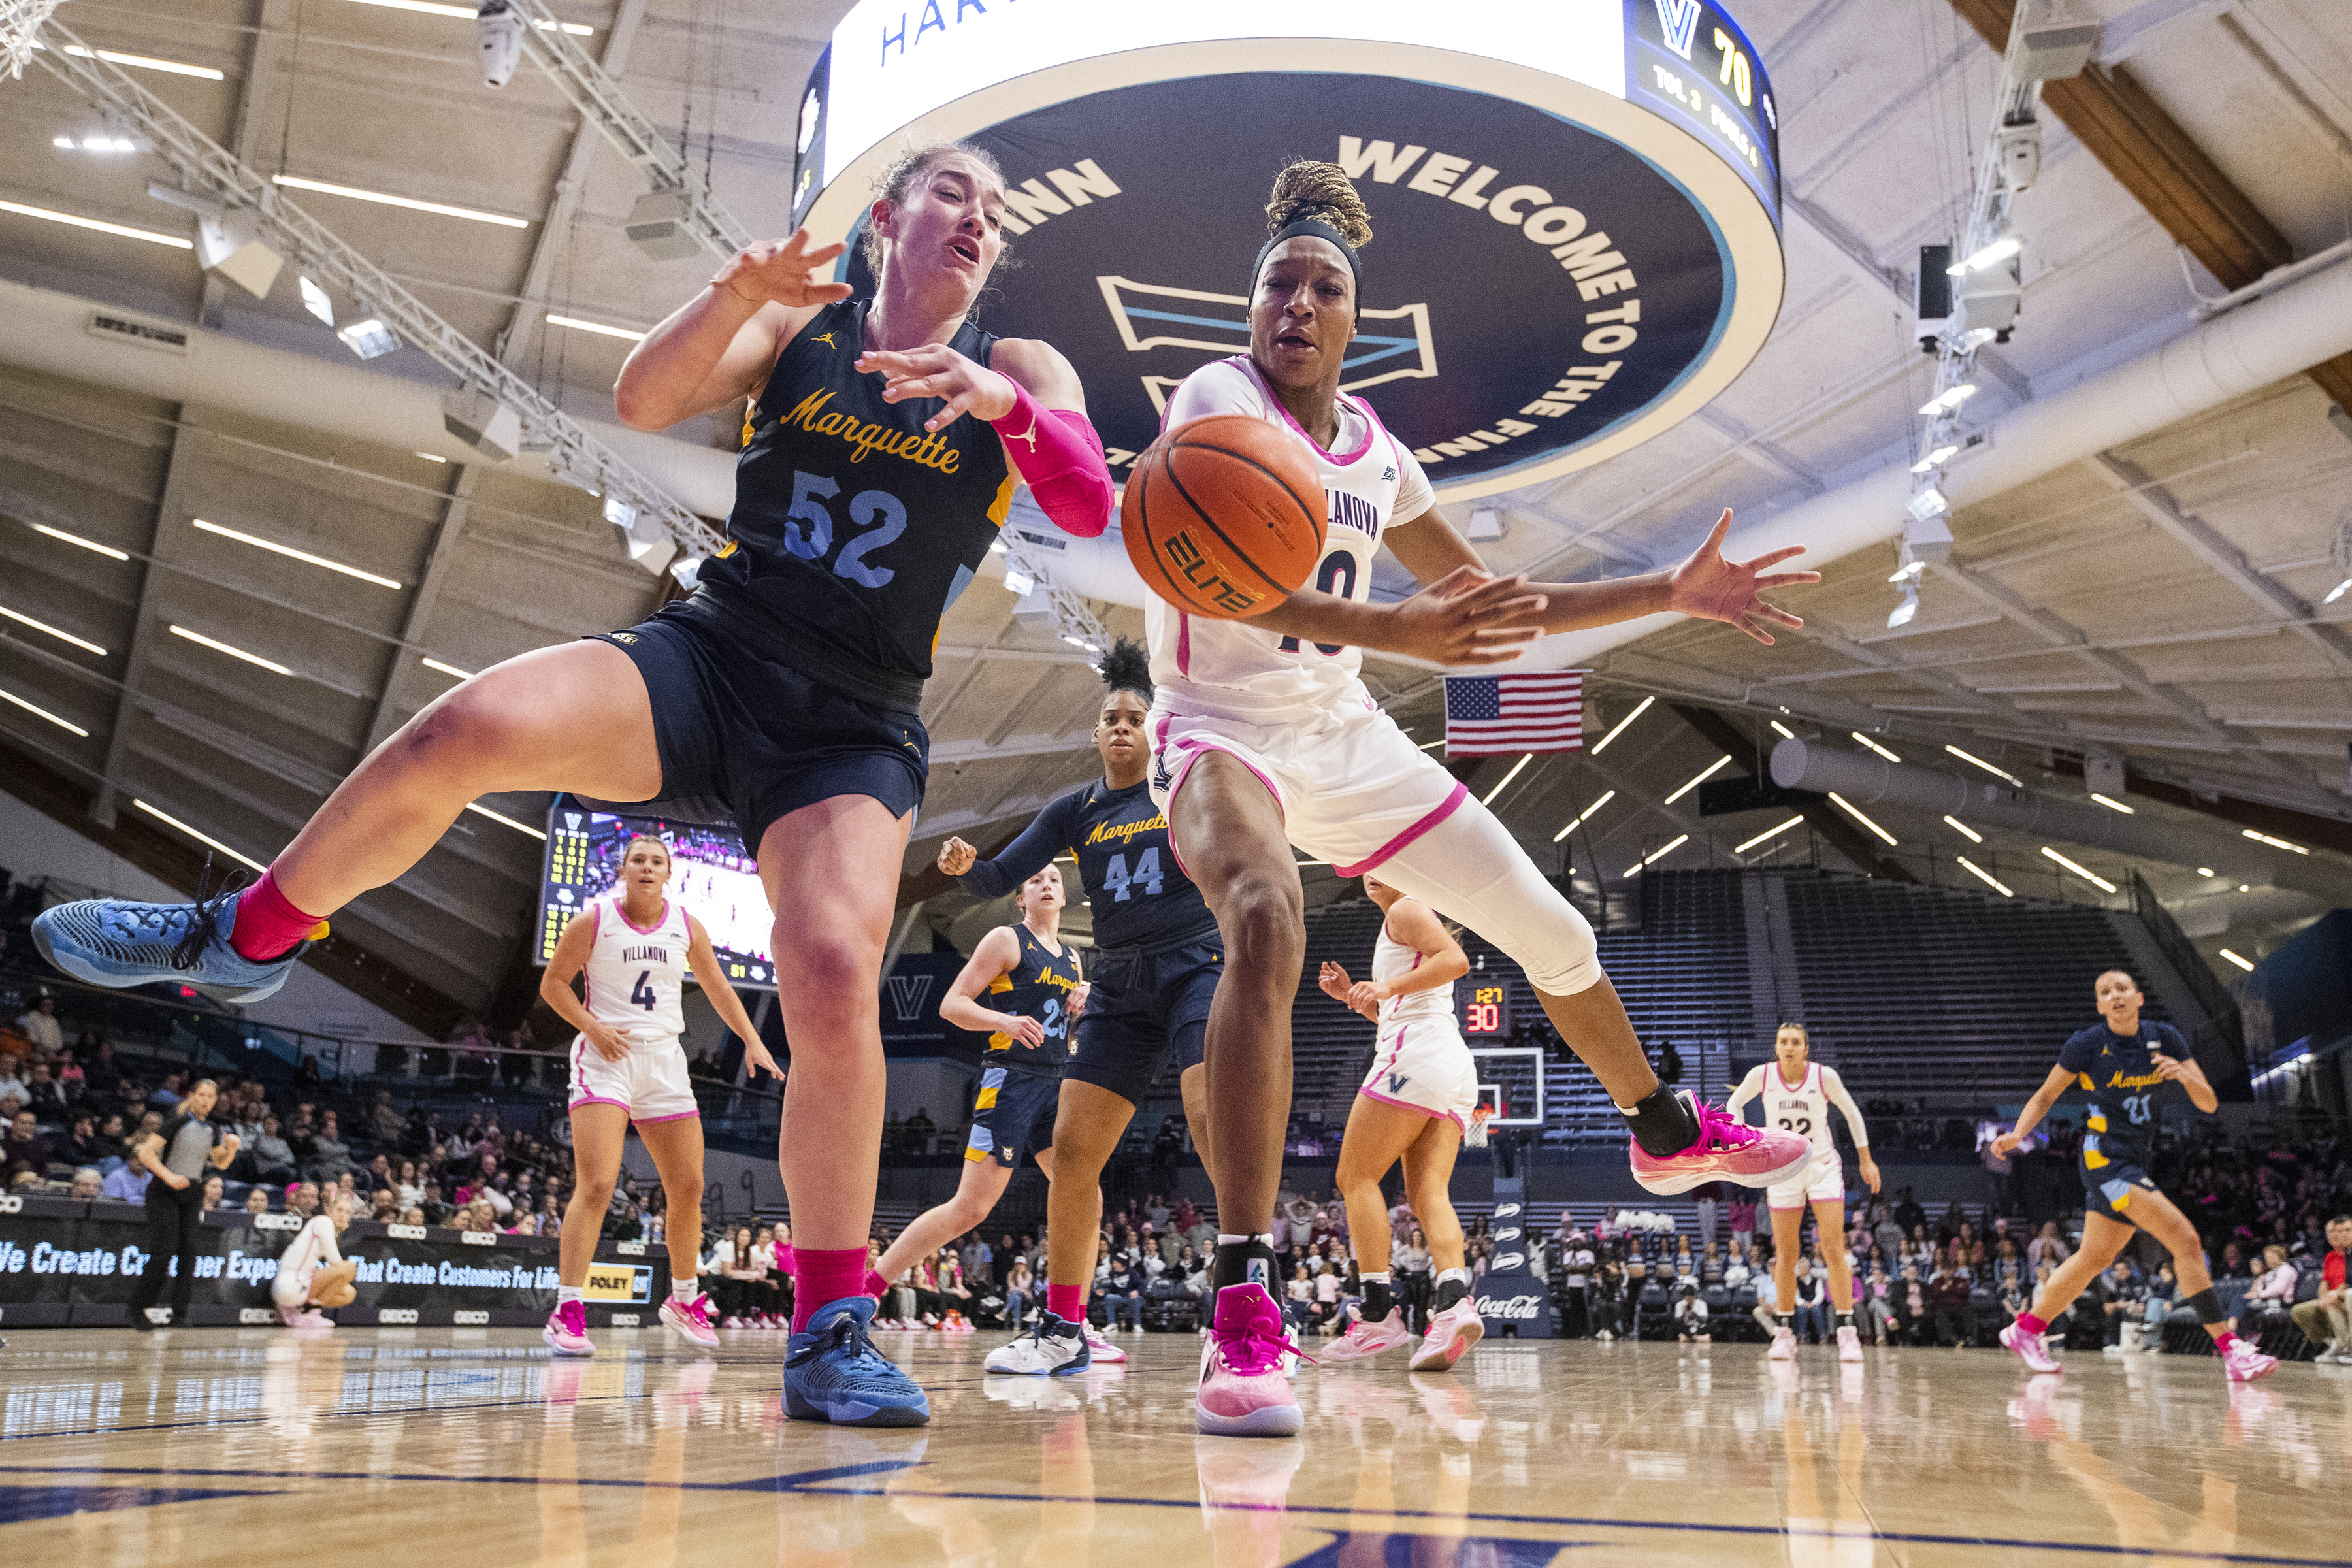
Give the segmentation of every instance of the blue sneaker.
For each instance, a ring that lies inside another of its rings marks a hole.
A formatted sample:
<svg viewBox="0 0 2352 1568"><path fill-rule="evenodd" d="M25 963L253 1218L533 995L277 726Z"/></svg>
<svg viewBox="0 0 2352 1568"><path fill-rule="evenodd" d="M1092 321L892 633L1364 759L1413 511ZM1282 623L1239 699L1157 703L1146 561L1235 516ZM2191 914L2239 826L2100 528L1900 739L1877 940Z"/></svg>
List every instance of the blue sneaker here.
<svg viewBox="0 0 2352 1568"><path fill-rule="evenodd" d="M240 955L227 940L241 889L187 903L154 903L118 899L69 901L43 911L33 922L33 941L44 958L67 974L100 986L124 988L157 982L185 984L231 1005L255 1003L278 991L310 942L304 942L278 959L258 963Z"/></svg>
<svg viewBox="0 0 2352 1568"><path fill-rule="evenodd" d="M853 1296L819 1309L806 1330L790 1337L784 1365L782 1407L788 1417L856 1426L910 1426L927 1425L931 1415L927 1395L896 1364L873 1349L866 1331L878 1303L871 1297Z"/></svg>

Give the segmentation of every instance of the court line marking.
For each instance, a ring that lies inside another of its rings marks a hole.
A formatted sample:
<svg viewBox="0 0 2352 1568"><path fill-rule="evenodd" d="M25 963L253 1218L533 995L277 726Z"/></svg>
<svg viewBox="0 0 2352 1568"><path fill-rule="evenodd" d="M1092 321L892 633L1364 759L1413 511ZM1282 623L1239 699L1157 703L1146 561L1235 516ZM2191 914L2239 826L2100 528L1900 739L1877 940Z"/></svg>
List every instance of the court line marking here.
<svg viewBox="0 0 2352 1568"><path fill-rule="evenodd" d="M710 1491L791 1490L841 1497L907 1498L1033 1503L1064 1502L1192 1510L1201 1507L1200 1500L981 1491L834 1487L827 1482L936 1466L941 1462L894 1459L728 1482L661 1481L604 1478L511 1477L413 1472L272 1471L272 1479L381 1480L530 1486L582 1486ZM1866 1539L1891 1542L2079 1552L2117 1558L2161 1557L2269 1568L2352 1568L2347 1560L1878 1530L1874 1529ZM1772 1537L1862 1539L1823 1528L1528 1514L1391 1509L1383 1517L1402 1521L1426 1521L1451 1527L1471 1522ZM252 1471L96 1464L89 1466L0 1466L0 1473L251 1477ZM1219 1510L1357 1518L1362 1511L1353 1506L1218 1502Z"/></svg>
<svg viewBox="0 0 2352 1568"><path fill-rule="evenodd" d="M124 1433L203 1429L282 1420L282 1416L268 1413L246 1416L227 1416L184 1421L47 1431L0 1434L0 1443L49 1438L111 1436ZM462 1412L509 1407L518 1402L510 1399L465 1404L451 1404L320 1410L304 1413L309 1418L320 1420L372 1416L432 1415L446 1411ZM633 1394L583 1395L562 1402L575 1406L654 1397L650 1392Z"/></svg>

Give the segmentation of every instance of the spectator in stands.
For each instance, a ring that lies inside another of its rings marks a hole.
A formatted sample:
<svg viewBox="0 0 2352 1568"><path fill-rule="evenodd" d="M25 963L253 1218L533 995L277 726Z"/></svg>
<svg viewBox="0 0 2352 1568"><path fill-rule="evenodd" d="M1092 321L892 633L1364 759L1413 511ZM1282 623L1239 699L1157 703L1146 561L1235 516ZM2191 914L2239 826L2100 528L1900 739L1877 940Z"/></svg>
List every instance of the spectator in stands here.
<svg viewBox="0 0 2352 1568"><path fill-rule="evenodd" d="M30 1066L26 1078L24 1100L26 1108L35 1111L38 1120L45 1122L58 1121L69 1113L70 1106L63 1087L53 1076L49 1063L37 1058Z"/></svg>
<svg viewBox="0 0 2352 1568"><path fill-rule="evenodd" d="M202 1185L199 1207L201 1213L220 1207L225 1196L225 1179L217 1173L206 1177Z"/></svg>
<svg viewBox="0 0 2352 1568"><path fill-rule="evenodd" d="M2028 1246L2026 1253L2027 1265L2038 1279L2044 1265L2053 1268L2071 1256L2072 1248L2061 1235L2056 1221L2047 1221L2042 1226L2039 1233Z"/></svg>
<svg viewBox="0 0 2352 1568"><path fill-rule="evenodd" d="M16 1111L0 1143L0 1173L5 1173L5 1185L13 1189L47 1181L50 1153L49 1142L37 1134L36 1115L30 1109Z"/></svg>
<svg viewBox="0 0 2352 1568"><path fill-rule="evenodd" d="M322 1183L333 1182L345 1173L355 1169L349 1147L341 1138L334 1111L329 1109L320 1116L318 1130L310 1139L303 1172L310 1180Z"/></svg>
<svg viewBox="0 0 2352 1568"><path fill-rule="evenodd" d="M1307 1266L1303 1261L1295 1265L1292 1278L1286 1284L1284 1305L1285 1317L1294 1336L1304 1337L1314 1317L1314 1283Z"/></svg>
<svg viewBox="0 0 2352 1568"><path fill-rule="evenodd" d="M1405 1325L1414 1333L1423 1332L1433 1286L1432 1258L1424 1233L1417 1224L1409 1227L1402 1245L1392 1253L1392 1268L1397 1280L1396 1299L1403 1310Z"/></svg>
<svg viewBox="0 0 2352 1568"><path fill-rule="evenodd" d="M287 1209L304 1222L320 1211L320 1192L317 1184L307 1180L296 1183L289 1188Z"/></svg>
<svg viewBox="0 0 2352 1568"><path fill-rule="evenodd" d="M1678 1342L1709 1343L1712 1340L1707 1326L1709 1310L1696 1283L1685 1283L1671 1311Z"/></svg>
<svg viewBox="0 0 2352 1568"><path fill-rule="evenodd" d="M395 1193L391 1187L377 1187L369 1195L370 1209L364 1218L372 1222L383 1224L396 1223L399 1212ZM256 1187L257 1192L263 1190Z"/></svg>
<svg viewBox="0 0 2352 1568"><path fill-rule="evenodd" d="M2004 1234L2000 1237L1995 1252L1989 1264L1987 1283L1997 1292L2005 1291L2013 1285L2021 1289L2027 1277L2026 1262L2020 1254L2013 1239Z"/></svg>
<svg viewBox="0 0 2352 1568"><path fill-rule="evenodd" d="M1734 1237L1732 1250L1724 1267L1722 1282L1726 1289L1735 1291L1750 1282L1754 1273L1747 1249L1739 1238Z"/></svg>
<svg viewBox="0 0 2352 1568"><path fill-rule="evenodd" d="M110 1201L132 1204L143 1204L145 1190L152 1178L143 1165L126 1162L116 1165L103 1179L101 1196Z"/></svg>
<svg viewBox="0 0 2352 1568"><path fill-rule="evenodd" d="M2298 1271L2289 1258L2287 1247L2273 1243L2263 1250L2263 1267L2245 1298L2248 1307L2265 1316L2284 1316L2294 1303L2298 1281Z"/></svg>
<svg viewBox="0 0 2352 1568"><path fill-rule="evenodd" d="M253 1181L272 1185L283 1185L297 1180L299 1176L293 1149L280 1134L278 1119L273 1114L264 1114L260 1123L260 1133L249 1149L244 1150L246 1168Z"/></svg>
<svg viewBox="0 0 2352 1568"><path fill-rule="evenodd" d="M1892 1296L1895 1287L1889 1280L1883 1264L1874 1265L1860 1288L1858 1321L1872 1342L1890 1345L1895 1342L1896 1328Z"/></svg>
<svg viewBox="0 0 2352 1568"><path fill-rule="evenodd" d="M1113 1263L1105 1286L1105 1302L1108 1331L1117 1331L1122 1312L1129 1318L1137 1333L1142 1332L1142 1310L1149 1279L1139 1256L1123 1252ZM1306 1268L1302 1262L1297 1268L1303 1276Z"/></svg>
<svg viewBox="0 0 2352 1568"><path fill-rule="evenodd" d="M1924 1342L1923 1336L1931 1321L1931 1307L1926 1285L1920 1278L1916 1265L1906 1259L1902 1265L1899 1278L1893 1287L1889 1299L1897 1342L1915 1344Z"/></svg>
<svg viewBox="0 0 2352 1568"><path fill-rule="evenodd" d="M92 1201L102 1197L103 1176L95 1166L84 1165L74 1171L68 1196L74 1201Z"/></svg>
<svg viewBox="0 0 2352 1568"><path fill-rule="evenodd" d="M146 1097L146 1107L167 1116L176 1111L182 1100L185 1076L176 1071L166 1074L161 1086Z"/></svg>
<svg viewBox="0 0 2352 1568"><path fill-rule="evenodd" d="M2148 1291L2128 1258L2118 1258L2102 1278L2097 1290L2104 1354L2123 1355L2125 1326L2144 1321L2145 1305Z"/></svg>
<svg viewBox="0 0 2352 1568"><path fill-rule="evenodd" d="M1795 1263L1792 1328L1800 1342L1826 1343L1830 1339L1831 1323L1826 1295L1826 1269L1816 1270L1811 1258L1801 1256Z"/></svg>
<svg viewBox="0 0 2352 1568"><path fill-rule="evenodd" d="M269 1192L267 1187L257 1185L248 1188L243 1205L245 1212L250 1215L267 1214L270 1210Z"/></svg>
<svg viewBox="0 0 2352 1568"><path fill-rule="evenodd" d="M1963 1270L1948 1262L1932 1272L1927 1284L1927 1298L1937 1345L1961 1348L1971 1342L1975 1329L1971 1283Z"/></svg>
<svg viewBox="0 0 2352 1568"><path fill-rule="evenodd" d="M2352 1261L2352 1215L2339 1215L2328 1220L2325 1231L2326 1250L2319 1261L2320 1289L2311 1300L2294 1304L2290 1310L2294 1321L2305 1337L2320 1347L2317 1360L2327 1364L2352 1363L2352 1295L2347 1295L2347 1261Z"/></svg>
<svg viewBox="0 0 2352 1568"><path fill-rule="evenodd" d="M2233 1239L2224 1244L2219 1264L2211 1270L2215 1279L2234 1279L2252 1280L2255 1272L2245 1259L2239 1242Z"/></svg>
<svg viewBox="0 0 2352 1568"><path fill-rule="evenodd" d="M1559 1284L1556 1295L1560 1308L1563 1336L1570 1338L1589 1338L1593 1325L1591 1300L1591 1278L1597 1267L1596 1257L1588 1238L1580 1227L1570 1232L1559 1253Z"/></svg>
<svg viewBox="0 0 2352 1568"><path fill-rule="evenodd" d="M44 991L31 1008L16 1020L17 1029L32 1041L37 1050L52 1053L61 1050L63 1046L62 1028L56 1013L55 994Z"/></svg>

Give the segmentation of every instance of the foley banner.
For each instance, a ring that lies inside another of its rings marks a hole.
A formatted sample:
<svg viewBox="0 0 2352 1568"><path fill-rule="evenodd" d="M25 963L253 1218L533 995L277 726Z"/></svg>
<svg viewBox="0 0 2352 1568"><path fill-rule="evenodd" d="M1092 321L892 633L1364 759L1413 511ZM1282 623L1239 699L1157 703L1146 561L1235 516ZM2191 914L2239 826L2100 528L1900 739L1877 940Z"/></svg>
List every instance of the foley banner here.
<svg viewBox="0 0 2352 1568"><path fill-rule="evenodd" d="M558 1281L556 1239L354 1222L340 1237L341 1251L359 1263L356 1301L330 1314L341 1325L533 1326L553 1309ZM121 1326L146 1258L149 1233L142 1207L129 1205L0 1196L0 1327ZM190 1316L195 1325L272 1324L278 1321L269 1292L281 1257L299 1227L292 1216L226 1209L208 1214L201 1234ZM632 1241L602 1247L586 1289L592 1323L628 1323L640 1315L647 1324L668 1284L667 1249Z"/></svg>

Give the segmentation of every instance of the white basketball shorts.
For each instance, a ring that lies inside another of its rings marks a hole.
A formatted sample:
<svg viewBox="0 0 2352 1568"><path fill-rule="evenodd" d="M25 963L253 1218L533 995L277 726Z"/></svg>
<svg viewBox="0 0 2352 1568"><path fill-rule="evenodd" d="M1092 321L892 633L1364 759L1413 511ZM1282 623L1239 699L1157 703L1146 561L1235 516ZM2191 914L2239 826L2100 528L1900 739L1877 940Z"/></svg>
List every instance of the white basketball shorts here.
<svg viewBox="0 0 2352 1568"><path fill-rule="evenodd" d="M1811 1162L1798 1174L1767 1188L1769 1207L1775 1211L1801 1210L1811 1202L1843 1202L1845 1194L1842 1160L1835 1148L1816 1150Z"/></svg>
<svg viewBox="0 0 2352 1568"><path fill-rule="evenodd" d="M1384 1026L1379 1030L1373 1061L1359 1092L1378 1102L1447 1119L1466 1131L1478 1095L1475 1063L1452 1019L1423 1017Z"/></svg>
<svg viewBox="0 0 2352 1568"><path fill-rule="evenodd" d="M688 1077L682 1042L676 1036L635 1038L628 1058L619 1062L609 1060L589 1045L584 1037L575 1036L571 1051L571 1108L590 1104L614 1104L627 1112L632 1121L640 1124L677 1120L699 1114Z"/></svg>

